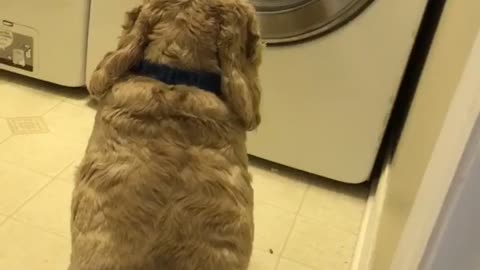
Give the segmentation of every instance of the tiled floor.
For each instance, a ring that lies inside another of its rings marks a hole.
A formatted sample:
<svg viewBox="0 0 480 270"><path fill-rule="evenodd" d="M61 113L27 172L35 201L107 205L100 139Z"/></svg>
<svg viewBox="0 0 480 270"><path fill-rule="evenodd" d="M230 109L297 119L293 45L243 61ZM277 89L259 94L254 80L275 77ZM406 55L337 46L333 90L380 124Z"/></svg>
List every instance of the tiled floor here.
<svg viewBox="0 0 480 270"><path fill-rule="evenodd" d="M70 246L69 239L69 205L73 174L87 142L93 121L95 112L81 89L66 89L0 72L0 269L24 270L65 270L68 263ZM251 270L345 270L349 269L358 235L368 190L367 186L348 186L280 168L272 169L272 165L256 160L252 168L256 198L256 238Z"/></svg>

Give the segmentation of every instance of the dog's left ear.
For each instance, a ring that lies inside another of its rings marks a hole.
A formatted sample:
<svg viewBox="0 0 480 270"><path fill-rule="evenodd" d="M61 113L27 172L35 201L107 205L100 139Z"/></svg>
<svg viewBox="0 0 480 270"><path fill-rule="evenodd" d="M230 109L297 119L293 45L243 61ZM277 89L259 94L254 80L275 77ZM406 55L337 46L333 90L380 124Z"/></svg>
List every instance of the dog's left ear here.
<svg viewBox="0 0 480 270"><path fill-rule="evenodd" d="M259 110L261 97L261 90L258 75L258 71L261 61L261 57L263 46L260 37L259 29L256 17L256 11L252 5L246 1L242 3L234 6L226 6L222 13L220 31L218 45L220 66L222 70L222 90L227 102L230 107L238 116L247 131L253 130L260 124L260 114Z"/></svg>
<svg viewBox="0 0 480 270"><path fill-rule="evenodd" d="M145 6L138 7L127 13L125 22L123 26L123 32L120 38L118 46L116 50L107 54L97 67L91 78L88 89L90 93L93 97L100 98L105 95L108 90L112 87L115 82L129 71L142 59L150 30L151 13L146 4Z"/></svg>

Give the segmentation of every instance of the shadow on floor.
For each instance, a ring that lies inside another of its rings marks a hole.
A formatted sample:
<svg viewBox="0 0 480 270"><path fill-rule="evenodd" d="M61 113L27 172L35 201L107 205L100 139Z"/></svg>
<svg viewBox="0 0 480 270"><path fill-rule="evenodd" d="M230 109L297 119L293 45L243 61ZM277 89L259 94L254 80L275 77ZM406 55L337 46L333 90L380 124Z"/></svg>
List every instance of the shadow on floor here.
<svg viewBox="0 0 480 270"><path fill-rule="evenodd" d="M355 197L363 199L366 199L371 185L371 181L359 184L348 184L337 181L302 171L265 160L254 156L250 156L250 162L252 166L262 169L287 178L294 179L301 182L312 185L325 190L343 194L350 197Z"/></svg>
<svg viewBox="0 0 480 270"><path fill-rule="evenodd" d="M0 70L0 82L5 81L25 87L29 88L33 91L49 94L57 96L75 101L86 101L85 104L90 107L96 108L96 101L90 98L86 87L69 87L58 85L44 81L13 73L6 71Z"/></svg>

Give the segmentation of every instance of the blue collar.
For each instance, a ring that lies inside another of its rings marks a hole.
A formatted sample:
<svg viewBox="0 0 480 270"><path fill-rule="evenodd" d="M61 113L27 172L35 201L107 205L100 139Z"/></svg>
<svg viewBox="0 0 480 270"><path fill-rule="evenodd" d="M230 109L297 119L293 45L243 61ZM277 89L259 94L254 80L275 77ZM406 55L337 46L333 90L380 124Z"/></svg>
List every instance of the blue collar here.
<svg viewBox="0 0 480 270"><path fill-rule="evenodd" d="M144 60L131 70L136 74L152 78L170 85L182 85L193 86L214 94L222 98L221 85L221 76L218 74L210 72L200 72L188 71L170 67L162 64L155 64Z"/></svg>

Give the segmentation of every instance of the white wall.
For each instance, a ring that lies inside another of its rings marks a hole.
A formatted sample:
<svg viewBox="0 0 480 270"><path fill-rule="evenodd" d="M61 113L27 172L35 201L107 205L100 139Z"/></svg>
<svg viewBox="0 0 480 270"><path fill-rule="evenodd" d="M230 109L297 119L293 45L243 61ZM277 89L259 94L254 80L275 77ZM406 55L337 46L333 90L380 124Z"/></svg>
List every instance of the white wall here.
<svg viewBox="0 0 480 270"><path fill-rule="evenodd" d="M479 116L466 149L463 156L435 229L428 246L422 263L420 269L425 270L473 270L480 269L480 168L480 116Z"/></svg>

